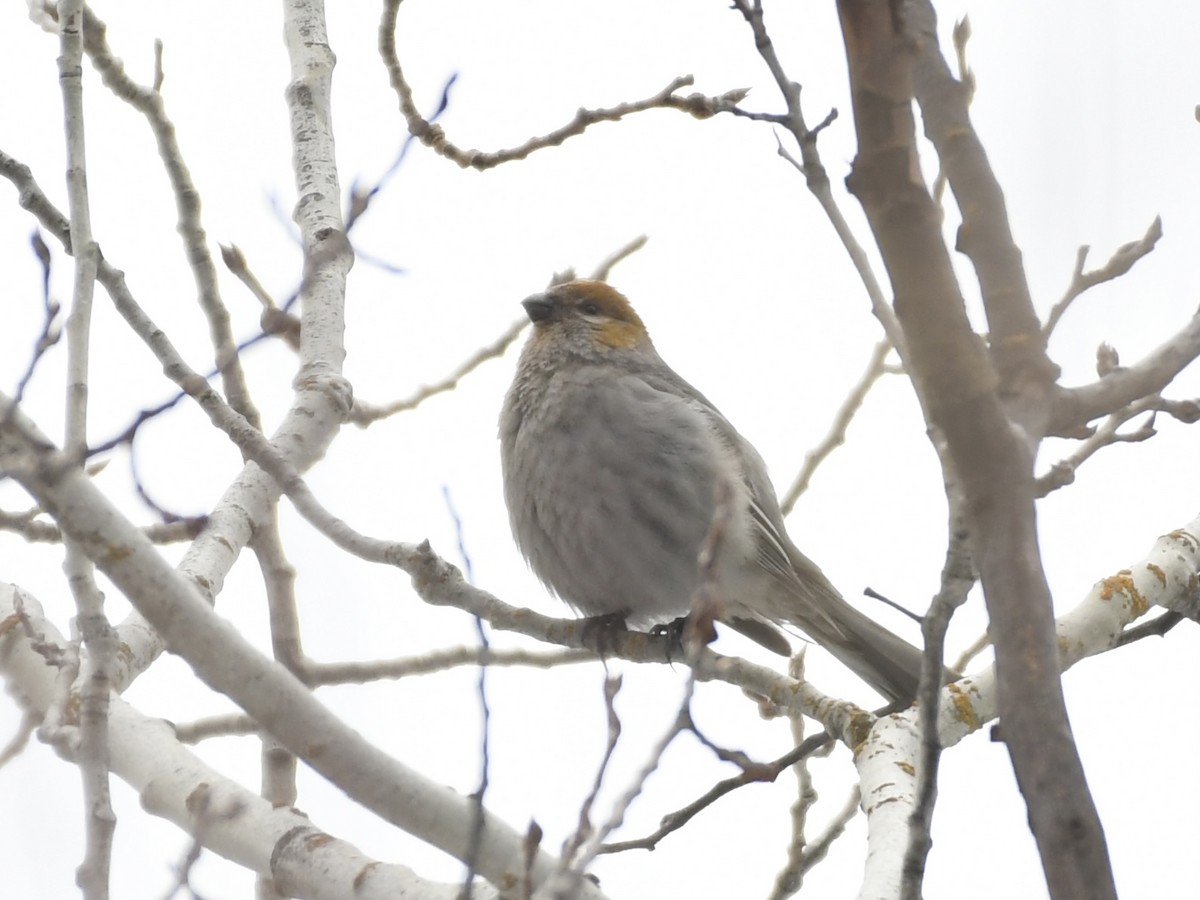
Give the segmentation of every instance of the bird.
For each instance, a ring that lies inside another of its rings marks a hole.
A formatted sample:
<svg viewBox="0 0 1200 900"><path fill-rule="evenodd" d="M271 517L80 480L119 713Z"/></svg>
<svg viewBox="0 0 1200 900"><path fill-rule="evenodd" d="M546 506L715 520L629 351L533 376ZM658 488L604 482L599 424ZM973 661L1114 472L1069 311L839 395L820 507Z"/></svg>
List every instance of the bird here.
<svg viewBox="0 0 1200 900"><path fill-rule="evenodd" d="M515 543L536 576L549 590L584 617L621 617L631 626L653 625L687 614L702 584L715 592L719 620L787 656L791 647L777 626L798 628L891 702L909 702L916 695L922 652L849 604L817 566L791 541L763 458L709 400L661 359L643 322L626 297L603 280L576 280L552 286L521 301L533 327L502 405L498 429L504 494ZM713 557L703 568L699 557L708 540ZM715 541L712 532L716 516L723 517Z"/></svg>

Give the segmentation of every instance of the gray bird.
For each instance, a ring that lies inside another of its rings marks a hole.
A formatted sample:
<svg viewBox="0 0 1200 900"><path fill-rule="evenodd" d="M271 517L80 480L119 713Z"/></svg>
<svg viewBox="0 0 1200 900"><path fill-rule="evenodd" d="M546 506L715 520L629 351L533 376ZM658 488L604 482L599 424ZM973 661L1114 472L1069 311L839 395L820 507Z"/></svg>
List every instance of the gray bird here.
<svg viewBox="0 0 1200 900"><path fill-rule="evenodd" d="M905 701L915 696L921 661L920 651L849 605L821 572L790 540L762 457L700 392L674 372L659 356L639 316L623 295L601 281L572 281L522 301L535 328L523 350L500 416L501 459L506 500L516 544L541 582L584 616L622 615L636 627L687 615L704 576L697 558L713 525L722 489L727 500L710 576L721 611L719 619L784 655L790 647L774 624L795 625L890 700Z"/></svg>

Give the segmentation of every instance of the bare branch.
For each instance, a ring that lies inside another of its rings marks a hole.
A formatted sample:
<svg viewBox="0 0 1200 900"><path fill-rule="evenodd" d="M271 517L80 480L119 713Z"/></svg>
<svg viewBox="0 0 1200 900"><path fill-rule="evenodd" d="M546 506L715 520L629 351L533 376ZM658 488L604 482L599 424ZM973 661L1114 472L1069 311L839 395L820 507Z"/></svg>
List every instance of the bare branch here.
<svg viewBox="0 0 1200 900"><path fill-rule="evenodd" d="M307 661L299 674L304 683L313 687L347 684L361 684L375 681L433 674L464 666L480 666L483 662L483 650L479 647L462 646L433 652L421 656L382 660L323 663ZM565 665L597 661L596 654L583 650L532 651L521 649L493 649L488 650L487 665L492 666L518 666L547 669ZM186 743L195 743L212 737L260 734L260 725L243 713L216 716L173 725L180 740Z"/></svg>
<svg viewBox="0 0 1200 900"><path fill-rule="evenodd" d="M300 320L290 313L279 308L274 299L249 268L244 253L235 245L220 245L222 259L229 271L242 282L263 307L263 311L260 317L260 327L265 334L280 335L295 351L300 349Z"/></svg>
<svg viewBox="0 0 1200 900"><path fill-rule="evenodd" d="M27 541L34 543L58 543L62 541L62 531L56 524L36 519L43 512L36 508L25 512L17 513L0 510L0 530L10 531L19 534ZM205 516L180 519L169 523L160 523L142 526L143 533L153 542L164 544L192 540L203 530L207 521Z"/></svg>
<svg viewBox="0 0 1200 900"><path fill-rule="evenodd" d="M955 49L959 80L965 93L964 102L969 109L976 90L976 78L967 61L966 55L967 45L972 34L969 16L964 16L955 26L953 32L953 43ZM939 169L931 189L932 196L939 206L943 205L944 192L948 182L945 166L939 161Z"/></svg>
<svg viewBox="0 0 1200 900"><path fill-rule="evenodd" d="M886 339L876 344L864 373L850 391L836 413L826 436L811 450L805 456L804 464L781 500L781 510L785 516L791 512L798 498L806 490L813 475L818 467L834 450L845 442L846 434L848 428L874 384L885 371L885 361L892 348L891 342Z"/></svg>
<svg viewBox="0 0 1200 900"><path fill-rule="evenodd" d="M844 832L846 826L860 812L861 800L859 789L856 785L849 793L843 807L827 826L807 848L802 861L802 869L805 873L823 859L832 845Z"/></svg>
<svg viewBox="0 0 1200 900"><path fill-rule="evenodd" d="M31 240L34 251L42 267L43 275L43 322L41 331L36 341L29 361L18 381L14 394L14 403L19 405L40 361L48 350L58 342L61 336L61 330L58 317L61 310L59 303L50 296L51 254L40 233L35 231Z"/></svg>
<svg viewBox="0 0 1200 900"><path fill-rule="evenodd" d="M1074 388L1059 388L1053 396L1046 433L1077 438L1088 423L1099 416L1113 414L1130 403L1159 394L1177 375L1200 355L1200 314L1195 314L1182 329L1133 366L1120 367L1090 384Z"/></svg>
<svg viewBox="0 0 1200 900"><path fill-rule="evenodd" d="M527 316L515 321L492 342L473 353L447 377L431 385L422 387L407 398L380 406L356 399L349 420L361 427L366 427L383 418L414 409L432 397L455 389L463 378L490 359L502 356L529 324ZM605 280L616 265L643 247L649 239L644 234L637 237L605 258L594 270L592 278L596 280ZM569 277L554 276L563 280L573 280L573 269Z"/></svg>
<svg viewBox="0 0 1200 900"><path fill-rule="evenodd" d="M570 138L581 134L593 124L606 121L618 121L624 117L651 109L676 109L702 119L734 109L746 96L746 89L735 89L718 96L708 96L696 93L681 97L679 90L694 83L693 76L678 76L659 92L643 100L624 103L611 107L594 109L580 108L570 122L544 135L532 138L519 146L494 152L462 149L448 140L442 128L422 117L416 108L411 87L404 76L398 57L395 37L400 0L386 0L378 34L378 47L410 132L435 152L465 168L484 170L509 162L524 159L536 151L561 144Z"/></svg>
<svg viewBox="0 0 1200 900"><path fill-rule="evenodd" d="M999 187L968 117L961 85L950 76L938 46L934 12L926 2L905 5L902 29L889 6L840 0L838 8L845 41L859 147L849 185L862 204L887 266L910 353L905 359L930 421L944 436L972 534L999 666L1004 675L998 694L1008 747L1053 896L1116 896L1102 829L1068 725L1059 674L1059 658L1050 593L1040 561L1032 475L1033 447L1058 370L1048 358ZM986 355L971 325L942 234L940 211L922 184L912 99L919 101L926 132L942 159L964 219L958 243L975 265L991 330L992 352Z"/></svg>
<svg viewBox="0 0 1200 900"><path fill-rule="evenodd" d="M110 792L109 708L112 670L117 650L114 631L104 611L104 595L97 585L94 566L81 545L68 537L65 541L64 571L77 609L74 623L87 654L81 659L78 698L79 741L75 757L82 779L86 850L75 876L86 900L108 900L112 852L116 823ZM65 325L67 344L67 382L64 451L80 468L86 458L92 312L99 252L92 236L83 101L82 62L86 41L86 10L83 0L64 0L58 4L61 54L59 64L66 133L67 179L71 242L74 252L74 277L70 312Z"/></svg>
<svg viewBox="0 0 1200 900"><path fill-rule="evenodd" d="M1131 270L1134 265L1152 251L1163 234L1161 217L1156 217L1141 239L1120 246L1101 268L1084 272L1084 267L1090 247L1085 244L1078 249L1072 280L1063 297L1052 308L1043 327L1043 334L1048 338L1065 312L1076 299L1086 291L1100 284L1117 279Z"/></svg>
<svg viewBox="0 0 1200 900"><path fill-rule="evenodd" d="M227 397L231 405L256 428L261 428L260 418L250 398L248 388L235 346L228 311L220 295L216 272L201 219L200 194L183 159L174 125L166 113L162 95L158 89L162 80L162 47L156 43L156 73L154 86L149 88L138 85L126 74L122 62L114 56L106 41L106 25L85 5L84 12L84 48L107 88L145 116L153 134L174 194L178 214L177 229L184 242L184 248L197 289L200 307L208 320L217 369L221 374Z"/></svg>
<svg viewBox="0 0 1200 900"><path fill-rule="evenodd" d="M607 281L614 267L645 246L648 240L648 236L644 234L636 237L601 261L593 271L591 280Z"/></svg>
<svg viewBox="0 0 1200 900"><path fill-rule="evenodd" d="M787 112L782 122L797 143L801 154L799 162L786 150L777 135L778 153L804 175L807 187L821 206L847 252L867 292L873 312L903 360L906 353L902 330L871 266L869 258L851 229L833 195L829 178L818 151L817 138L820 132L837 118L837 111L832 109L817 127L810 129L805 121L800 100L801 86L788 77L778 57L764 21L761 0L734 0L732 8L740 12L751 28L757 50L775 81L784 99Z"/></svg>
<svg viewBox="0 0 1200 900"><path fill-rule="evenodd" d="M808 764L808 756L804 756L794 762L791 767L797 781L797 796L790 809L791 835L787 850L787 862L776 878L767 900L784 900L799 891L806 873L817 860L808 861L810 848L806 832L808 815L817 798ZM799 746L805 742L805 720L803 716L789 713L789 722L793 744ZM789 663L789 676L803 681L805 654L802 648L799 653L794 654ZM833 744L826 744L821 751L827 754L832 748Z"/></svg>
<svg viewBox="0 0 1200 900"><path fill-rule="evenodd" d="M669 745L682 733L691 729L690 705L697 681L696 670L692 669L686 682L675 719L651 749L646 759L625 790L614 803L608 819L599 826L573 857L563 856L564 864L570 862L569 869L564 870L564 875L580 877L596 856L609 851L604 841L621 824L630 805L642 791L646 781L658 767Z"/></svg>
<svg viewBox="0 0 1200 900"><path fill-rule="evenodd" d="M618 676L607 675L604 684L604 705L606 712L607 729L605 750L597 767L591 789L581 805L576 830L564 841L562 855L564 861L574 859L586 841L590 839L594 832L591 816L591 811L602 785L622 730L620 721L615 709L615 699L622 686L622 679Z"/></svg>
<svg viewBox="0 0 1200 900"><path fill-rule="evenodd" d="M1180 421L1189 424L1200 421L1200 400L1169 401L1156 394L1133 402L1113 413L1088 437L1081 441L1077 449L1069 456L1053 464L1048 471L1037 478L1035 484L1036 495L1041 497L1074 482L1079 467L1101 449L1115 444L1142 442L1156 435L1155 416L1157 412L1165 412ZM1122 427L1133 418L1149 412L1147 419L1133 431L1121 431Z"/></svg>
<svg viewBox="0 0 1200 900"><path fill-rule="evenodd" d="M1184 614L1172 610L1168 610L1150 621L1124 630L1116 643L1117 647L1126 646L1148 637L1161 637L1165 635L1184 619Z"/></svg>
<svg viewBox="0 0 1200 900"><path fill-rule="evenodd" d="M916 782L916 797L909 819L908 842L902 869L901 898L905 900L920 900L927 857L932 845L932 817L937 794L937 781L942 749L938 729L938 717L946 634L953 615L964 602L977 580L971 549L965 498L955 482L951 482L946 486L949 511L947 546L941 577L941 586L921 624L925 643L916 714L920 728L921 746Z"/></svg>
<svg viewBox="0 0 1200 900"><path fill-rule="evenodd" d="M1021 255L1011 232L1004 196L970 118L969 105L975 82L963 83L953 77L939 46L934 9L928 1L909 5L904 22L909 47L916 50L910 76L913 95L921 109L925 136L933 143L950 184L962 217L956 248L970 259L977 277L988 322L990 355L1001 384L1001 395L1018 400L1035 400L1056 381L1060 371L1046 354L1045 340L1032 301ZM1010 402L1008 412L1021 422L1038 409L1025 409L1021 402ZM959 43L965 41L965 34L955 34Z"/></svg>
<svg viewBox="0 0 1200 900"><path fill-rule="evenodd" d="M305 681L313 686L361 683L384 679L397 679L440 672L463 666L477 666L483 664L484 654L481 648L463 646L400 659L327 663L308 662L305 671ZM585 662L594 662L597 658L594 653L579 649L544 651L518 649L490 648L487 654L487 664L491 666L519 666L544 669Z"/></svg>
<svg viewBox="0 0 1200 900"><path fill-rule="evenodd" d="M356 398L349 420L363 428L379 420L406 411L412 410L431 397L453 390L463 378L488 360L501 356L529 324L529 319L524 317L510 324L494 341L475 352L456 368L449 376L431 385L420 388L409 397L378 407Z"/></svg>

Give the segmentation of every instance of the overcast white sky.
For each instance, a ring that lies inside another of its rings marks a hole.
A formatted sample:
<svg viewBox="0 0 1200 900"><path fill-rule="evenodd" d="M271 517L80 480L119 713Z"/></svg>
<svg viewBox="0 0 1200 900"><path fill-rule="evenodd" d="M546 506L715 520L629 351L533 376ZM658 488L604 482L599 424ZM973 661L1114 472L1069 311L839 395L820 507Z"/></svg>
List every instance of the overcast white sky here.
<svg viewBox="0 0 1200 900"><path fill-rule="evenodd" d="M407 269L395 276L360 257L349 282L346 373L360 398L386 402L440 377L520 315L519 301L568 265L585 271L640 232L651 241L612 275L638 308L665 359L713 400L762 453L782 491L864 366L880 332L844 253L797 173L777 156L769 125L656 110L491 172L468 172L418 147L353 235L359 252ZM1178 3L939 3L944 33L967 10L975 27L969 55L979 83L973 116L1004 187L1038 309L1046 312L1067 285L1079 244L1093 245L1095 265L1162 215L1166 236L1126 280L1090 292L1063 321L1050 348L1070 385L1091 379L1096 344L1108 340L1131 362L1181 327L1196 310L1197 182L1200 11ZM742 19L722 2L411 0L400 9L400 53L422 108L430 109L449 74L460 75L442 123L459 146L497 150L559 126L579 108L647 97L687 72L705 94L751 86L747 108L778 110L781 104ZM266 287L282 298L295 289L300 263L289 217L294 200L284 90L289 74L276 4L101 3L113 46L136 79L150 80L155 37L165 41L165 98L202 200L210 242L237 243ZM365 431L347 428L309 480L326 505L364 532L408 541L428 537L446 557L458 554L442 488L453 496L480 587L548 614L560 609L527 572L510 540L500 492L494 420L516 356L513 351L466 379L458 392ZM1194 716L1195 626L1079 666L1065 678L1071 714L1125 896L1194 897L1189 865L1200 795L1188 750L1200 738ZM941 481L907 382L885 378L788 523L793 538L850 597L868 585L919 609L936 588L945 533ZM1192 519L1200 493L1195 431L1164 419L1153 442L1107 450L1039 510L1045 562L1059 610L1069 609L1095 581L1143 557L1157 536ZM111 99L88 69L90 182L95 235L139 299L198 369L212 359L153 142L141 117ZM553 849L572 827L605 740L599 667L493 674L492 807L517 827L536 817ZM926 896L1002 898L1045 895L1005 750L983 732L946 754ZM794 783L787 777L728 798L654 853L602 860L596 869L611 896L763 897L781 863ZM288 512L308 652L321 660L401 655L473 640L473 623L455 610L427 610L395 573L353 564L330 551ZM327 690L323 699L396 757L463 791L475 788L478 744L473 672L461 671L407 683ZM76 772L38 744L0 772L0 862L7 897L70 897L81 848ZM343 187L381 175L405 133L375 48L378 3L331 3L335 120ZM24 3L0 6L0 148L31 166L44 189L65 208L56 39L27 22ZM790 76L801 82L810 123L839 108L820 146L847 215L870 244L857 204L839 189L855 150L834 3L767 3L768 23ZM189 408L146 427L138 445L142 479L159 502L183 514L207 510L236 473L241 459ZM155 363L97 293L91 437L97 443L170 394ZM0 185L0 270L7 293L0 339L0 390L12 390L40 325L40 270L27 248L33 221ZM187 841L171 826L149 821L119 784L114 897L159 897ZM459 865L348 809L339 794L304 773L300 804L321 826L381 859L405 862L432 877L457 878ZM673 712L680 672L616 665L627 676L619 707L626 729L613 783L639 764ZM686 739L670 751L622 835L638 836L730 771ZM696 701L696 719L713 738L766 759L789 746L785 724L761 721L727 686L704 685ZM25 586L64 628L72 610L56 550L0 534L0 578ZM127 695L145 712L180 721L230 708L199 687L179 660L165 657ZM269 343L247 354L254 396L271 428L288 407L293 358ZM864 854L860 821L810 879L811 897L853 897ZM256 571L246 559L233 571L217 609L249 634L266 638ZM28 410L50 435L61 434L64 347L49 353L28 393ZM257 784L255 742L234 737L204 744L205 758L250 786ZM813 821L841 807L852 769L845 749L813 766L822 798ZM206 897L247 896L249 878L206 856L195 881ZM816 651L808 671L827 690L870 703L869 691ZM151 516L131 495L127 456L120 452L97 481L142 521ZM240 336L254 333L258 308L231 277L221 283ZM984 627L978 596L951 629L952 656ZM70 264L56 249L54 295L69 298ZM0 700L0 741L18 726L18 709ZM1169 396L1200 395L1200 378L1191 370ZM23 509L27 498L0 483L0 506ZM129 607L110 589L114 620ZM752 653L733 637L718 649ZM1043 466L1064 450L1048 444Z"/></svg>

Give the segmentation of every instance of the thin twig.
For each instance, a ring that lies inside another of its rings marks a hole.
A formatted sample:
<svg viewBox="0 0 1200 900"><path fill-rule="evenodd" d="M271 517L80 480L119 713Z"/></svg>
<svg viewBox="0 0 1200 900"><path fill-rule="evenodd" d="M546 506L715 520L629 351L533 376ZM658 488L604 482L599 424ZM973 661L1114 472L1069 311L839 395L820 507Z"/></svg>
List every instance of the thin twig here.
<svg viewBox="0 0 1200 900"><path fill-rule="evenodd" d="M825 857L833 843L844 833L846 825L861 811L861 798L858 786L856 784L848 794L842 809L830 821L826 827L809 845L804 853L800 869L801 874L805 874Z"/></svg>
<svg viewBox="0 0 1200 900"><path fill-rule="evenodd" d="M386 0L378 34L378 48L410 133L437 153L463 167L484 170L509 162L524 159L536 151L561 144L570 138L579 135L598 122L617 121L627 116L652 109L676 109L702 119L736 108L748 93L746 89L735 89L718 96L708 96L696 93L681 97L679 90L694 83L691 75L676 77L662 90L646 99L619 104L613 107L592 109L580 108L570 122L541 136L531 138L519 146L494 152L462 149L451 142L441 127L422 117L416 108L411 87L405 77L398 58L396 43L397 18L400 0Z"/></svg>
<svg viewBox="0 0 1200 900"><path fill-rule="evenodd" d="M278 516L278 502L273 502L268 515L260 519L249 545L257 560L266 596L273 658L303 681L305 672L305 664L295 592L296 571L287 558L280 532ZM275 808L295 806L298 798L297 776L299 760L275 738L264 731L258 734L261 743L260 758L261 778L260 795ZM256 877L256 900L283 900L276 890L273 879L260 873Z"/></svg>
<svg viewBox="0 0 1200 900"><path fill-rule="evenodd" d="M279 335L295 350L300 350L300 321L298 317L280 308L273 298L250 269L244 254L238 246L232 245L220 245L222 259L227 268L251 293L259 301L263 308L260 318L260 327L264 333Z"/></svg>
<svg viewBox="0 0 1200 900"><path fill-rule="evenodd" d="M626 244L609 255L596 266L591 275L591 280L607 281L613 268L618 264L645 246L648 240L648 235L642 234L632 239Z"/></svg>
<svg viewBox="0 0 1200 900"><path fill-rule="evenodd" d="M455 389L463 378L488 360L503 355L529 324L528 318L523 317L514 322L491 343L481 348L471 355L445 378L431 385L422 387L407 398L384 405L375 405L356 399L349 420L363 428L379 420L403 412L414 409L430 398ZM595 280L606 280L615 266L645 246L648 239L647 235L640 235L615 251L598 264L591 277ZM573 269L553 277L552 284L575 279Z"/></svg>
<svg viewBox="0 0 1200 900"><path fill-rule="evenodd" d="M663 816L658 829L641 838L609 843L602 847L600 853L616 853L636 849L653 850L662 839L680 829L700 812L722 797L743 786L754 783L771 782L799 760L817 752L836 740L828 733L823 731L808 738L802 743L774 761L760 765L752 769L744 769L738 774L716 783L706 792L688 804Z"/></svg>
<svg viewBox="0 0 1200 900"><path fill-rule="evenodd" d="M604 685L604 703L607 725L605 750L597 767L591 789L581 806L575 831L564 842L560 856L565 861L572 860L584 844L593 835L593 826L591 820L591 811L602 785L622 730L620 721L615 709L615 699L622 686L622 678L606 674Z"/></svg>
<svg viewBox="0 0 1200 900"><path fill-rule="evenodd" d="M770 72L785 102L787 112L781 123L795 140L800 152L799 161L786 149L777 134L778 154L796 168L805 178L807 187L821 206L848 255L868 295L873 312L903 360L906 355L904 340L899 324L874 272L866 252L855 236L833 195L830 181L819 152L817 140L821 131L837 119L837 109L831 110L815 128L808 128L801 104L801 86L789 78L779 58L765 24L761 0L733 0L732 7L740 13L751 28L756 49Z"/></svg>
<svg viewBox="0 0 1200 900"><path fill-rule="evenodd" d="M1071 282L1062 298L1052 308L1043 327L1044 336L1049 337L1068 308L1083 293L1093 287L1123 276L1141 259L1152 251L1163 234L1161 217L1157 216L1140 239L1125 244L1118 248L1106 263L1100 268L1084 272L1084 267L1090 249L1089 245L1082 245L1077 252L1076 261Z"/></svg>
<svg viewBox="0 0 1200 900"><path fill-rule="evenodd" d="M782 498L781 509L785 516L790 513L799 497L807 488L816 469L834 450L845 442L847 429L873 386L885 371L884 363L892 348L891 341L884 339L875 345L867 367L860 379L852 388L837 411L826 435L813 449L806 453L803 466Z"/></svg>
<svg viewBox="0 0 1200 900"><path fill-rule="evenodd" d="M162 80L161 45L156 45L156 72L154 85L150 88L139 85L128 76L120 59L114 56L106 41L106 24L85 6L85 50L106 86L119 98L130 105L144 116L154 136L176 203L178 217L177 226L197 289L198 302L208 321L215 358L215 368L220 373L229 403L256 428L262 428L259 415L251 400L231 329L228 311L220 295L216 271L201 218L200 194L184 161L174 125L167 114L163 97L158 89Z"/></svg>
<svg viewBox="0 0 1200 900"><path fill-rule="evenodd" d="M920 900L927 857L932 845L931 829L942 749L938 732L941 689L945 678L943 664L946 635L953 615L965 602L977 579L972 553L963 494L953 481L947 487L949 521L947 545L939 590L922 621L922 632L925 644L919 685L917 714L921 737L921 748L917 774L916 798L909 818L908 841L902 868L901 897L905 900Z"/></svg>
<svg viewBox="0 0 1200 900"><path fill-rule="evenodd" d="M808 757L803 757L793 764L792 769L797 781L797 795L790 808L791 834L787 850L787 860L784 867L777 875L768 900L782 900L795 894L802 887L804 870L803 865L807 843L807 815L818 798L807 763ZM793 744L798 746L805 740L805 718L801 715L789 713L788 717ZM789 665L789 676L799 681L804 679L805 654L803 649L792 656Z"/></svg>
<svg viewBox="0 0 1200 900"><path fill-rule="evenodd" d="M404 411L412 410L431 397L453 390L464 377L488 360L501 356L529 324L528 318L523 318L514 322L493 341L476 351L445 378L431 385L420 388L409 397L381 406L376 406L356 399L349 420L363 428L376 421Z"/></svg>
<svg viewBox="0 0 1200 900"><path fill-rule="evenodd" d="M51 265L52 261L49 249L40 233L36 230L31 239L31 244L42 268L43 278L43 325L26 368L18 380L14 394L14 405L20 405L24 397L24 393L34 374L38 364L48 350L58 342L61 336L61 330L59 322L60 304L50 296ZM4 423L0 421L0 428Z"/></svg>
<svg viewBox="0 0 1200 900"><path fill-rule="evenodd" d="M1126 646L1148 637L1160 637L1165 635L1185 618L1182 614L1173 610L1169 610L1148 621L1127 629L1121 633L1115 644L1116 647Z"/></svg>
<svg viewBox="0 0 1200 900"><path fill-rule="evenodd" d="M79 742L76 757L82 779L86 850L75 875L85 900L108 900L112 851L116 822L110 791L109 707L112 669L117 649L114 631L104 611L104 596L96 581L95 566L78 541L66 539L63 568L77 609L74 622L87 655L81 658L78 697ZM65 0L58 5L61 47L59 62L67 147L67 179L71 242L74 252L74 275L70 312L65 325L67 349L67 378L64 437L64 453L81 467L86 458L92 313L99 252L92 235L83 102L82 61L88 40L86 8L82 0Z"/></svg>
<svg viewBox="0 0 1200 900"><path fill-rule="evenodd" d="M964 16L954 27L952 37L956 55L959 79L965 94L965 106L970 107L976 92L977 84L975 74L967 62L966 55L967 44L972 34L969 16ZM939 157L939 169L932 186L931 192L934 200L939 206L943 206L944 192L949 181L944 166Z"/></svg>
<svg viewBox="0 0 1200 900"><path fill-rule="evenodd" d="M1048 471L1036 478L1035 485L1036 496L1041 497L1072 483L1080 466L1103 448L1121 443L1135 443L1145 441L1156 435L1155 420L1157 412L1164 412L1187 425L1200 420L1200 400L1169 401L1156 394L1133 402L1113 413L1087 438L1081 441L1075 451L1067 457L1052 464ZM1132 431L1121 431L1122 426L1135 417L1147 413L1147 419Z"/></svg>

